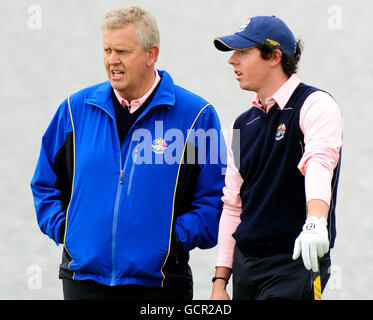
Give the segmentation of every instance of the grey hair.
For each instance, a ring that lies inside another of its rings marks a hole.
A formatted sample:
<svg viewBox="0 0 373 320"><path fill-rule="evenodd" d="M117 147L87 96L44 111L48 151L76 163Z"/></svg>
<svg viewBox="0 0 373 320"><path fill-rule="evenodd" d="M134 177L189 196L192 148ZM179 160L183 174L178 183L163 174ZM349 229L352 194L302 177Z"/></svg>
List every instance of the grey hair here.
<svg viewBox="0 0 373 320"><path fill-rule="evenodd" d="M105 15L101 24L101 29L113 29L118 28L125 27L132 23L135 23L137 27L137 40L140 45L146 50L155 45L159 46L160 42L160 37L158 28L157 23L154 17L148 12L136 6L132 6L127 8L120 8L114 9L110 11Z"/></svg>

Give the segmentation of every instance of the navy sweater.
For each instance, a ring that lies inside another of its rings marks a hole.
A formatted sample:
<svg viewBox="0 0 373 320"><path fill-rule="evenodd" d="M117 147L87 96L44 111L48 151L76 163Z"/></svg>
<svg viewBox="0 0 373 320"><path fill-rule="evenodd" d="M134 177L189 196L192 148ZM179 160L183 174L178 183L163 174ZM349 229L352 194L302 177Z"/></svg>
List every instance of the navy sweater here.
<svg viewBox="0 0 373 320"><path fill-rule="evenodd" d="M267 114L257 108L252 108L238 117L234 124L234 129L239 129L239 135L233 138L233 150L236 164L244 181L240 191L242 202L241 222L233 236L236 240L237 245L247 256L267 256L280 253L291 253L293 249L295 240L301 231L306 218L306 203L304 177L297 168L304 151L304 137L299 125L299 118L301 107L308 96L319 89L300 83L282 111L276 103ZM332 198L328 221L329 235L332 248L335 237L335 204L339 172L339 164L334 173L332 184Z"/></svg>

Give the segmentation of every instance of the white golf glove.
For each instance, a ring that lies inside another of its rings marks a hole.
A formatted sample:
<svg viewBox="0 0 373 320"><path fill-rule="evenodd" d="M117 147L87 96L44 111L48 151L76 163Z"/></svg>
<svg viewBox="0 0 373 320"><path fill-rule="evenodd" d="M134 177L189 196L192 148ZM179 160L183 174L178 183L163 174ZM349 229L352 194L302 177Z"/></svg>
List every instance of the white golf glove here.
<svg viewBox="0 0 373 320"><path fill-rule="evenodd" d="M327 226L327 222L325 218L319 218L312 216L308 218L303 226L303 230L298 237L295 242L293 254L293 260L298 259L301 253L305 268L314 272L319 272L318 257L323 257L329 250L329 243Z"/></svg>

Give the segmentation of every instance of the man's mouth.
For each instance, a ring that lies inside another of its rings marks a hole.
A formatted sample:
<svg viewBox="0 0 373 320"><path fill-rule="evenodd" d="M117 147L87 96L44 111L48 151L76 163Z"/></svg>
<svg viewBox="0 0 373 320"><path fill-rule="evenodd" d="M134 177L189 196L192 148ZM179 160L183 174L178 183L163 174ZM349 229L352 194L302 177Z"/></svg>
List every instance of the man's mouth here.
<svg viewBox="0 0 373 320"><path fill-rule="evenodd" d="M111 70L111 78L114 80L121 80L123 78L124 74L124 72L119 70Z"/></svg>
<svg viewBox="0 0 373 320"><path fill-rule="evenodd" d="M234 72L237 76L236 79L239 80L243 75L244 74L239 71L235 70Z"/></svg>

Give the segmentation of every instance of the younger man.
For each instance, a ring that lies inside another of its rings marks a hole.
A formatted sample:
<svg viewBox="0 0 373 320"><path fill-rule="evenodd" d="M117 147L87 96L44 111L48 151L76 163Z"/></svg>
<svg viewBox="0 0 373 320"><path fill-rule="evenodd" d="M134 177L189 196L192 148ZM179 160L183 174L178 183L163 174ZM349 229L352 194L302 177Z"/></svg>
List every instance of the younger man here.
<svg viewBox="0 0 373 320"><path fill-rule="evenodd" d="M301 46L285 23L275 16L257 16L247 20L236 33L215 39L214 44L219 51L234 51L228 61L233 67L241 89L257 92L251 108L239 116L233 124L235 135L230 139L228 151L228 164L223 197L224 205L219 229L218 252L212 295L211 299L230 299L225 288L233 269L233 299L313 299L312 271L321 273L322 289L326 285L330 263L329 247L333 247L335 238L335 209L339 170L339 161L342 138L343 122L340 111L335 101L328 93L302 83L295 74L301 53ZM297 258L301 255L303 262Z"/></svg>

